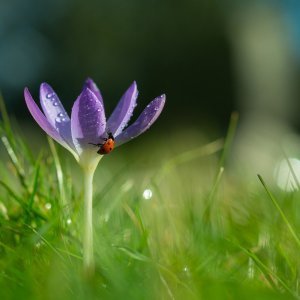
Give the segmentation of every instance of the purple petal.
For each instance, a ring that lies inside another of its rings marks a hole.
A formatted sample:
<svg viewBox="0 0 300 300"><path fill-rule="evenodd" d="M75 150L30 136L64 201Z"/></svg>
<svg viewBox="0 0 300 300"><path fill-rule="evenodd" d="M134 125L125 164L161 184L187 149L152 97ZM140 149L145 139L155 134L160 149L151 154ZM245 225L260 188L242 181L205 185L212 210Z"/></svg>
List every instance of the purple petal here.
<svg viewBox="0 0 300 300"><path fill-rule="evenodd" d="M89 88L96 96L101 103L104 108L103 98L99 89L95 83L91 78L87 78L84 85L84 89L87 88Z"/></svg>
<svg viewBox="0 0 300 300"><path fill-rule="evenodd" d="M63 146L67 148L68 148L68 146L58 132L49 122L39 108L33 99L27 87L24 90L24 95L26 103L27 106L31 114L35 120L44 131L55 140Z"/></svg>
<svg viewBox="0 0 300 300"><path fill-rule="evenodd" d="M68 115L58 97L54 91L51 86L46 83L42 83L40 87L40 100L42 108L46 117L48 121L52 126L56 128L59 133L63 138L70 146L70 147L75 148L72 140L71 131L71 124L70 119Z"/></svg>
<svg viewBox="0 0 300 300"><path fill-rule="evenodd" d="M113 112L108 120L107 125L107 130L113 134L114 136L118 136L122 131L129 121L131 117L136 104L138 93L136 82L134 81L128 89L124 94L120 100L117 106Z"/></svg>
<svg viewBox="0 0 300 300"><path fill-rule="evenodd" d="M71 128L73 140L75 146L78 151L82 151L82 147L83 148L87 147L88 143L97 143L101 142L101 136L105 133L106 123L104 109L102 104L96 96L89 88L85 87L75 102L72 109L71 120Z"/></svg>
<svg viewBox="0 0 300 300"><path fill-rule="evenodd" d="M118 146L136 137L150 128L150 127L156 120L162 111L163 108L165 103L166 97L165 95L161 95L153 100L144 110L138 118L132 125L127 128L119 135L115 137L116 145L117 146Z"/></svg>

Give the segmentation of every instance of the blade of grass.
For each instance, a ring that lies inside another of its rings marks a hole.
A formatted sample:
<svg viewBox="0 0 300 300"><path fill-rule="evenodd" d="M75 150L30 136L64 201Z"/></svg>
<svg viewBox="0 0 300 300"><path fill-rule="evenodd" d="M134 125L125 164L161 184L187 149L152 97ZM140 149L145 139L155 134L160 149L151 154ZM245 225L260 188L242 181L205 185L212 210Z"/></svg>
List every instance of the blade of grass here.
<svg viewBox="0 0 300 300"><path fill-rule="evenodd" d="M1 138L3 144L7 152L14 167L16 171L21 184L28 192L28 187L25 181L25 173L23 168L19 160L18 159L16 154L8 138L4 135L2 135Z"/></svg>
<svg viewBox="0 0 300 300"><path fill-rule="evenodd" d="M63 260L64 260L64 258L58 250L57 248L52 245L51 244L47 239L31 226L27 225L29 224L24 223L25 227L26 226L33 231L33 233L37 235L47 246L55 252L58 256L59 257Z"/></svg>
<svg viewBox="0 0 300 300"><path fill-rule="evenodd" d="M19 203L22 208L28 213L32 212L34 215L40 218L45 221L47 221L47 218L40 213L34 209L33 209L30 211L28 207L27 203L24 202L20 197L16 195L13 191L7 184L0 180L0 186L2 186L15 201Z"/></svg>
<svg viewBox="0 0 300 300"><path fill-rule="evenodd" d="M69 215L69 204L66 198L66 195L64 187L64 178L62 169L60 161L55 145L53 141L50 137L47 137L51 152L53 157L56 170L56 175L57 177L59 190L60 196L61 205L65 212L65 215ZM66 212L65 210L66 208Z"/></svg>
<svg viewBox="0 0 300 300"><path fill-rule="evenodd" d="M148 263L152 263L169 275L169 276L173 278L174 281L184 287L191 295L196 296L195 294L190 287L179 279L178 276L171 271L160 263L156 262L152 259L136 251L124 246L120 246L114 245L112 246L123 252L130 257L136 260ZM161 275L160 272L159 270L159 274Z"/></svg>
<svg viewBox="0 0 300 300"><path fill-rule="evenodd" d="M253 259L257 266L264 275L273 288L278 289L272 278L272 277L276 279L286 291L290 293L293 297L299 298L287 284L273 271L268 267L258 258L256 254L251 251L232 241L227 239L227 241L234 245L235 246L240 249L251 258Z"/></svg>
<svg viewBox="0 0 300 300"><path fill-rule="evenodd" d="M34 201L34 198L37 192L39 176L40 167L38 166L37 166L34 178L34 180L32 192L29 197L28 205L28 209L31 211L32 210L32 206Z"/></svg>
<svg viewBox="0 0 300 300"><path fill-rule="evenodd" d="M284 152L284 155L290 170L292 174L294 180L296 184L298 191L300 188L300 184L295 172L290 162L290 160Z"/></svg>
<svg viewBox="0 0 300 300"><path fill-rule="evenodd" d="M2 95L0 92L0 111L3 122L2 121L4 129L4 130L11 135L12 135L11 125L10 122L6 108L6 106Z"/></svg>
<svg viewBox="0 0 300 300"><path fill-rule="evenodd" d="M215 179L211 190L208 196L208 199L206 204L203 210L203 215L205 218L209 218L209 214L211 207L212 207L214 198L220 184L224 171L224 167L220 167L219 171Z"/></svg>
<svg viewBox="0 0 300 300"><path fill-rule="evenodd" d="M264 188L272 202L282 218L292 236L299 247L300 247L300 240L292 226L288 220L275 197L273 195L268 188L262 177L259 174L257 175Z"/></svg>
<svg viewBox="0 0 300 300"><path fill-rule="evenodd" d="M155 179L159 182L165 174L169 173L174 167L180 164L186 163L199 158L208 156L212 155L216 153L222 149L224 145L224 143L223 139L218 139L201 147L200 147L181 153L173 157L165 162L155 175Z"/></svg>
<svg viewBox="0 0 300 300"><path fill-rule="evenodd" d="M219 162L219 166L220 168L225 166L226 160L235 136L239 118L239 114L237 112L233 112L231 115L230 121L227 133L225 140L223 151Z"/></svg>
<svg viewBox="0 0 300 300"><path fill-rule="evenodd" d="M124 171L127 170L128 170L129 166L130 165L126 164L115 173L109 181L102 189L101 191L94 196L94 200L93 207L94 207L100 203L100 202L106 195L114 186L117 186L118 180L124 175Z"/></svg>

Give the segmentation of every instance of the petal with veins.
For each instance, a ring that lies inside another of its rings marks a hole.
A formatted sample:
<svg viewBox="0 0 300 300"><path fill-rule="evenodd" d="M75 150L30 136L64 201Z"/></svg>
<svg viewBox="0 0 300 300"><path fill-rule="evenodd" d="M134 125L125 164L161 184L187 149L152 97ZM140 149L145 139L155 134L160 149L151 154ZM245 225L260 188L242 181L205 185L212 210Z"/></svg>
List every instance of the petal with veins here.
<svg viewBox="0 0 300 300"><path fill-rule="evenodd" d="M63 146L69 150L70 150L70 148L66 143L59 133L49 122L45 116L41 111L33 99L27 87L24 90L24 95L26 104L32 116L39 125L46 133Z"/></svg>
<svg viewBox="0 0 300 300"><path fill-rule="evenodd" d="M96 84L91 78L87 78L84 85L84 88L89 88L95 95L101 103L104 108L103 98L99 89Z"/></svg>
<svg viewBox="0 0 300 300"><path fill-rule="evenodd" d="M129 121L133 113L133 111L136 105L137 95L138 97L138 92L136 82L133 82L126 92L124 94L120 100L117 106L110 117L107 122L107 131L111 132L114 136L118 136L122 131Z"/></svg>
<svg viewBox="0 0 300 300"><path fill-rule="evenodd" d="M87 148L89 143L95 143L93 144L101 143L101 139L104 134L106 126L106 122L103 105L96 96L89 88L85 87L75 102L72 109L71 120L71 130L72 134L73 142L78 152L81 153L84 148Z"/></svg>
<svg viewBox="0 0 300 300"><path fill-rule="evenodd" d="M116 145L117 146L118 146L136 137L147 130L153 124L160 114L161 113L165 103L165 99L166 99L165 95L161 95L153 100L144 110L135 122L123 131L122 133L115 137Z"/></svg>
<svg viewBox="0 0 300 300"><path fill-rule="evenodd" d="M46 83L42 83L40 87L40 100L42 108L47 119L52 126L56 128L60 135L68 144L71 148L75 148L72 140L71 131L71 124L70 119L68 115L58 97L54 91L51 86Z"/></svg>

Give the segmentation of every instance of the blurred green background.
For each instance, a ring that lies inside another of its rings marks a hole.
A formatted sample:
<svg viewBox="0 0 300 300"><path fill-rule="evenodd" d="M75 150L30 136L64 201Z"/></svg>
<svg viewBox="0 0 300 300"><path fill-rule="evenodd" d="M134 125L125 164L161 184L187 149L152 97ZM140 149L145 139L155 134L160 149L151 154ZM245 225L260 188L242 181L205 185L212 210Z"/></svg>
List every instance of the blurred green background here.
<svg viewBox="0 0 300 300"><path fill-rule="evenodd" d="M52 1L20 0L7 1L0 0L0 63L1 67L0 86L11 113L27 118L30 116L24 108L22 93L24 86L28 86L34 95L38 96L38 87L41 82L45 81L51 84L69 109L79 93L83 82L87 76L91 76L100 87L105 98L106 110L110 113L122 94L132 81L136 79L140 92L138 111L148 102L161 93L166 93L168 98L167 108L160 121L169 128L185 125L201 126L209 121L218 129L228 122L229 114L234 108L235 95L230 44L226 30L226 5L220 1L176 1L162 1L118 0L108 1L90 0L86 1L56 0Z"/></svg>
<svg viewBox="0 0 300 300"><path fill-rule="evenodd" d="M38 89L41 82L48 82L57 93L69 112L87 76L92 77L99 86L104 97L107 115L112 111L121 96L133 80L137 81L140 94L135 117L155 96L167 93L167 106L149 137L165 136L171 132L183 137L191 131L191 135L202 133L212 138L226 134L230 112L237 110L241 115L238 135L233 153L238 160L248 156L250 168L254 164L259 167L271 156L270 149L284 138L289 139L289 148L300 145L297 137L290 138L291 134L297 133L300 123L298 116L300 92L299 86L300 30L300 2L296 0L262 0L258 1L210 0L154 0L150 1L130 0L97 1L61 0L46 1L28 0L0 0L0 88L11 115L16 115L20 124L24 121L37 130L23 102L23 90L26 85L38 101ZM263 168L268 168L275 161L269 161ZM190 147L197 145L192 141Z"/></svg>
<svg viewBox="0 0 300 300"><path fill-rule="evenodd" d="M0 0L0 87L12 121L12 128L2 109L0 128L2 142L0 166L0 286L5 299L84 299L106 295L108 299L118 299L125 295L130 299L285 299L299 297L299 214L300 142L299 135L300 63L300 0L185 0L126 0L80 0ZM133 80L137 81L140 93L136 116L155 96L167 93L167 104L161 116L149 132L103 159L95 177L95 249L97 268L94 286L88 286L81 278L81 221L82 199L81 173L70 154L61 147L46 141L44 133L32 119L24 103L23 90L27 85L37 101L40 82L48 82L55 90L68 110L80 92L84 81L89 75L101 88L108 114L112 111L122 94ZM239 112L239 122L235 113L225 146L222 138L226 135L230 113L235 110ZM70 219L60 202L65 197L70 203ZM268 185L263 187L257 178L258 172Z"/></svg>

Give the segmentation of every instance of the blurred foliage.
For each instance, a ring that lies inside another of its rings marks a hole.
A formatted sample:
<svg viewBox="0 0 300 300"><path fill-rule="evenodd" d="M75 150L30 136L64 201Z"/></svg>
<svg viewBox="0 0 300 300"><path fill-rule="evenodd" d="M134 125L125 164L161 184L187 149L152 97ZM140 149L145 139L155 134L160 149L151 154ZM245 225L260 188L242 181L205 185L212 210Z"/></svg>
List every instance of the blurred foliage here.
<svg viewBox="0 0 300 300"><path fill-rule="evenodd" d="M25 116L22 103L22 89L27 85L37 97L38 85L44 81L50 83L64 102L70 105L77 98L85 77L90 76L98 83L104 95L107 111L111 111L125 90L134 79L138 82L141 107L159 94L166 93L168 97L168 122L175 126L183 124L205 124L207 120L218 121L216 126L225 125L233 108L234 93L232 86L232 75L229 48L225 35L224 18L219 1L174 1L162 0L143 1L135 0L123 1L119 0L107 1L90 0L86 1L41 1L29 0L25 2L20 0L8 1L2 0L0 3L1 29L0 63L2 71L0 77L0 87L8 104L9 110L20 116Z"/></svg>
<svg viewBox="0 0 300 300"><path fill-rule="evenodd" d="M4 299L209 299L293 299L299 297L299 239L296 233L299 229L300 220L297 212L299 193L276 193L276 198L264 182L260 185L259 180L254 187L232 174L226 163L237 125L237 115L233 115L226 140L220 139L193 149L177 149L156 138L154 149L152 140L136 146L129 152L125 145L103 159L96 174L94 211L96 270L95 276L88 280L83 277L81 266L82 205L81 176L67 152L61 152L50 140L50 151L45 149L36 156L17 129L12 128L8 117L1 104L3 118L0 127L3 155L0 167L0 297ZM146 189L152 190L152 196L143 196Z"/></svg>

